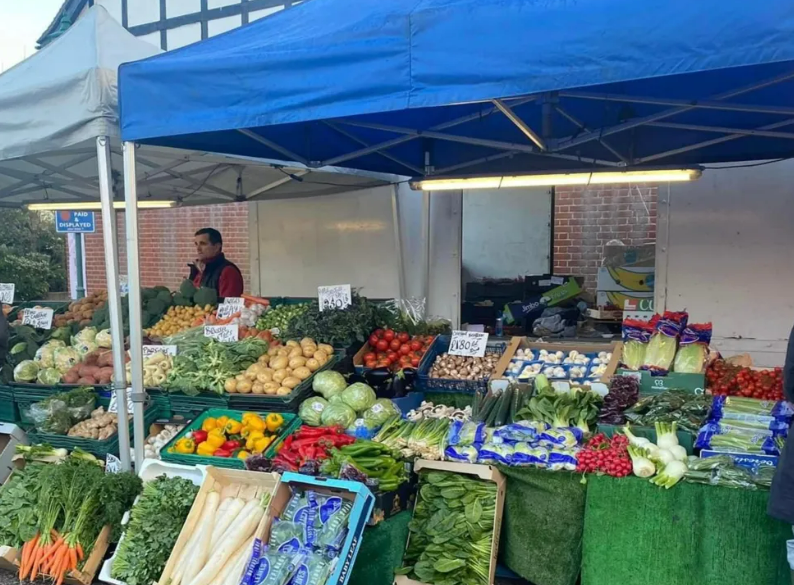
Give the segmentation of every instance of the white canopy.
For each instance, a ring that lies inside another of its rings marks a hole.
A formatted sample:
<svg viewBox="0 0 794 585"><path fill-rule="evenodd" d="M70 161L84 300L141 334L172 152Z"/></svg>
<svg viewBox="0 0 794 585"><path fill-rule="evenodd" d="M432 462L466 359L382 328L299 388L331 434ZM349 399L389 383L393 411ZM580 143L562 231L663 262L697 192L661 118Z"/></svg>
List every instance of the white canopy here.
<svg viewBox="0 0 794 585"><path fill-rule="evenodd" d="M0 75L0 206L16 206L36 202L56 202L99 201L96 137L109 137L112 195L116 199L123 199L122 168L118 118L117 71L120 64L152 56L161 51L129 33L100 6L95 6L60 37L20 64ZM390 178L328 167L316 172L297 163L233 158L227 156L154 147L140 147L137 152L139 200L166 199L189 205L290 197L318 196L384 184Z"/></svg>

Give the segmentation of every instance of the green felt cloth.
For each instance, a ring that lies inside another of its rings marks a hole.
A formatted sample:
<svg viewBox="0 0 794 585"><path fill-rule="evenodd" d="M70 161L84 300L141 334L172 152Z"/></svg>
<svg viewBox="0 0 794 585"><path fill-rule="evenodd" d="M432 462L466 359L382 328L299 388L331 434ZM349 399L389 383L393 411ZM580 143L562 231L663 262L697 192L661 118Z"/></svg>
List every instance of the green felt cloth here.
<svg viewBox="0 0 794 585"><path fill-rule="evenodd" d="M682 482L667 491L638 478L615 479L608 477L588 476L583 546L582 585L787 585L791 582L785 555L785 540L791 537L791 527L768 517L766 511L768 492L733 489Z"/></svg>
<svg viewBox="0 0 794 585"><path fill-rule="evenodd" d="M435 405L443 405L461 409L471 405L473 401L474 393L442 393L426 392L425 394L424 401L431 402Z"/></svg>
<svg viewBox="0 0 794 585"><path fill-rule="evenodd" d="M408 525L412 516L412 511L404 511L381 522L377 526L365 528L360 548L349 581L349 585L392 585L394 578L394 569L400 567L408 536Z"/></svg>
<svg viewBox="0 0 794 585"><path fill-rule="evenodd" d="M516 468L500 467L501 471L507 476L506 496L500 540L500 561L515 573L536 585L572 585L576 582L581 562L581 545L586 486L581 483L581 475L568 472L553 472L529 468Z"/></svg>

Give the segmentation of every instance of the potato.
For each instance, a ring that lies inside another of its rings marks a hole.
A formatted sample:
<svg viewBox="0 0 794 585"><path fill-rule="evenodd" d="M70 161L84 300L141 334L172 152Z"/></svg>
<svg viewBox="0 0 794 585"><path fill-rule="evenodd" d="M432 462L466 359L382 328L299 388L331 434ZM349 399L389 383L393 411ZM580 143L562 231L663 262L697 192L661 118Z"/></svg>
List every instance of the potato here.
<svg viewBox="0 0 794 585"><path fill-rule="evenodd" d="M313 357L322 363L328 359L329 355L325 352L321 350L317 350L314 354Z"/></svg>
<svg viewBox="0 0 794 585"><path fill-rule="evenodd" d="M271 357L277 355L279 348L278 346L273 346L268 349L267 355Z"/></svg>
<svg viewBox="0 0 794 585"><path fill-rule="evenodd" d="M304 366L296 368L293 372L292 375L302 381L310 377L311 375L311 370L307 367Z"/></svg>
<svg viewBox="0 0 794 585"><path fill-rule="evenodd" d="M257 373L263 369L262 365L258 363L255 363L248 367L247 372L252 372Z"/></svg>
<svg viewBox="0 0 794 585"><path fill-rule="evenodd" d="M284 386L290 388L294 388L300 384L301 380L298 378L293 376L289 376L284 379L281 383L283 387Z"/></svg>
<svg viewBox="0 0 794 585"><path fill-rule="evenodd" d="M303 357L303 350L300 348L295 347L297 348L292 348L288 355L289 358L292 359L296 357Z"/></svg>
<svg viewBox="0 0 794 585"><path fill-rule="evenodd" d="M226 380L224 387L225 391L229 393L235 393L236 391L237 384L237 380L233 378L229 378L231 379Z"/></svg>
<svg viewBox="0 0 794 585"><path fill-rule="evenodd" d="M272 375L272 380L280 384L285 378L289 377L289 375L285 369L280 369L282 370L278 370Z"/></svg>
<svg viewBox="0 0 794 585"><path fill-rule="evenodd" d="M272 379L272 376L275 372L275 370L271 368L268 367L261 370L260 373L269 374L271 377Z"/></svg>
<svg viewBox="0 0 794 585"><path fill-rule="evenodd" d="M319 344L318 346L318 350L324 351L328 356L332 355L334 352L333 347L327 344Z"/></svg>
<svg viewBox="0 0 794 585"><path fill-rule="evenodd" d="M264 354L258 358L258 363L265 365L269 364L270 357L268 354Z"/></svg>
<svg viewBox="0 0 794 585"><path fill-rule="evenodd" d="M255 394L260 394L258 395L264 394L264 387L263 383L259 382L255 382L252 386L252 393Z"/></svg>
<svg viewBox="0 0 794 585"><path fill-rule="evenodd" d="M260 372L256 377L257 382L262 383L268 382L272 381L272 374L264 372Z"/></svg>
<svg viewBox="0 0 794 585"><path fill-rule="evenodd" d="M306 345L308 346L304 346L303 351L302 353L304 357L309 358L310 358L314 357L316 352L317 352L316 346L312 346Z"/></svg>
<svg viewBox="0 0 794 585"><path fill-rule="evenodd" d="M237 383L237 392L242 394L246 394L251 393L252 389L252 384L249 380L245 380Z"/></svg>
<svg viewBox="0 0 794 585"><path fill-rule="evenodd" d="M276 396L286 396L291 394L293 389L286 387L281 386L276 392Z"/></svg>
<svg viewBox="0 0 794 585"><path fill-rule="evenodd" d="M247 379L247 377L243 374L239 374L235 376L235 380L239 382L248 380Z"/></svg>
<svg viewBox="0 0 794 585"><path fill-rule="evenodd" d="M316 371L317 370L321 367L321 365L318 360L314 359L315 358L311 358L306 361L306 362L305 366L312 372Z"/></svg>
<svg viewBox="0 0 794 585"><path fill-rule="evenodd" d="M300 347L300 346L297 341L293 340L289 340L284 344L288 347Z"/></svg>
<svg viewBox="0 0 794 585"><path fill-rule="evenodd" d="M289 354L290 349L281 347L277 352L277 355L287 357Z"/></svg>
<svg viewBox="0 0 794 585"><path fill-rule="evenodd" d="M289 363L289 367L294 369L300 367L305 366L307 360L302 356L297 356L290 359Z"/></svg>
<svg viewBox="0 0 794 585"><path fill-rule="evenodd" d="M288 358L283 356L279 356L271 361L270 366L272 369L277 371L284 369L288 366L289 362Z"/></svg>
<svg viewBox="0 0 794 585"><path fill-rule="evenodd" d="M280 384L275 382L267 382L263 384L264 393L268 395L274 395L280 386Z"/></svg>
<svg viewBox="0 0 794 585"><path fill-rule="evenodd" d="M302 347L306 345L316 345L315 341L313 339L306 337L304 337L300 342L300 346Z"/></svg>

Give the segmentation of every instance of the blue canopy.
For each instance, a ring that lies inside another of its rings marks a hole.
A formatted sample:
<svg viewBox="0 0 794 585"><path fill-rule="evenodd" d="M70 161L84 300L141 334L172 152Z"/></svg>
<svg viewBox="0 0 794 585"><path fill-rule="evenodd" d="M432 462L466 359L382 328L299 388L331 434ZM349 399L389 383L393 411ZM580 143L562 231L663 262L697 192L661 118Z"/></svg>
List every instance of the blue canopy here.
<svg viewBox="0 0 794 585"><path fill-rule="evenodd" d="M206 41L120 67L121 134L124 140L189 149L295 161L312 166L332 165L406 175L455 175L612 167L682 166L701 163L790 157L794 148L794 1L668 0L653 2L622 0L314 0Z"/></svg>

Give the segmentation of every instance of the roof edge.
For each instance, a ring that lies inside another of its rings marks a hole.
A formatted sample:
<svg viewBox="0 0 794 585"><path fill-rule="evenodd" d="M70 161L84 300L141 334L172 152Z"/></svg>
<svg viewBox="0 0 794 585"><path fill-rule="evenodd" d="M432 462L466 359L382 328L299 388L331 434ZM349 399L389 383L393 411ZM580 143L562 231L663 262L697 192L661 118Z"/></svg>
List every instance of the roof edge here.
<svg viewBox="0 0 794 585"><path fill-rule="evenodd" d="M39 49L46 45L54 39L53 35L57 30L63 18L68 17L72 24L76 21L77 17L87 4L93 4L92 0L64 0L63 4L51 22L42 34L37 40L37 48Z"/></svg>

